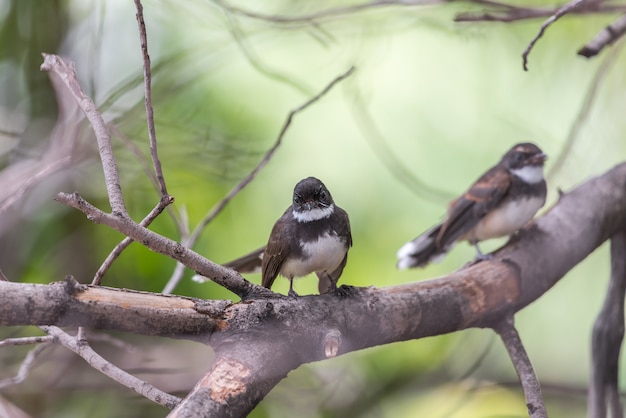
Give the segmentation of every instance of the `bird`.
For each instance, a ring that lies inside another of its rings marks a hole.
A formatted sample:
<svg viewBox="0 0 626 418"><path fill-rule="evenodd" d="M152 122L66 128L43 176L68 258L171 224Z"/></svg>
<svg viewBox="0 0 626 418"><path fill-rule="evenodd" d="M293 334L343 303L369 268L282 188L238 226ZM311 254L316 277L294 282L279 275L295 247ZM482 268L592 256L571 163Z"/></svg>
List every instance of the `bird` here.
<svg viewBox="0 0 626 418"><path fill-rule="evenodd" d="M262 275L262 286L270 289L279 273L290 281L288 296L298 296L293 287L293 279L305 276L315 272L318 278L318 289L320 294L332 292L341 293L337 287L337 283L347 262L348 250L353 244L349 219L347 212L335 204L329 191L322 181L314 177L308 177L298 182L294 187L292 203L275 223L265 246L223 265L243 273L254 271L260 266Z"/></svg>
<svg viewBox="0 0 626 418"><path fill-rule="evenodd" d="M528 142L514 145L501 159L498 163L487 171L462 195L450 203L443 222L429 229L415 239L404 244L397 252L397 268L402 269L425 266L429 263L439 261L452 247L456 242L465 240L475 247L478 260L489 258L480 251L478 243L488 239L502 237L510 235L527 224L546 201L547 188L543 168L547 157L537 145Z"/></svg>

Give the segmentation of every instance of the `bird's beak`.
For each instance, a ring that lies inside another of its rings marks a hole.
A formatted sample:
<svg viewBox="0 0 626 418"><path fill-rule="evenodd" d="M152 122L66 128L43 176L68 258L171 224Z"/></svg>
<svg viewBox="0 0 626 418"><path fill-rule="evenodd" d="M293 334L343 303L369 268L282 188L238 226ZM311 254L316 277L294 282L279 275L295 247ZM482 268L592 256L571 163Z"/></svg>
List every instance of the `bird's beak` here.
<svg viewBox="0 0 626 418"><path fill-rule="evenodd" d="M529 162L532 164L537 164L545 162L545 161L548 157L545 153L541 153L531 157Z"/></svg>

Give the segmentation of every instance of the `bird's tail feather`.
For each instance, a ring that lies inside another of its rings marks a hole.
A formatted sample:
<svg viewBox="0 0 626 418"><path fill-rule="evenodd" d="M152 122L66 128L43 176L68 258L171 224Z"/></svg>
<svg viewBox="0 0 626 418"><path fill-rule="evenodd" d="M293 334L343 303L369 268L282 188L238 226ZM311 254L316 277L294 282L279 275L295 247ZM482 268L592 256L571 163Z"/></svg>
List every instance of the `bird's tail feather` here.
<svg viewBox="0 0 626 418"><path fill-rule="evenodd" d="M262 247L247 254L235 260L222 264L225 267L233 269L241 273L253 273L260 272L261 268L263 254L265 250L265 247Z"/></svg>
<svg viewBox="0 0 626 418"><path fill-rule="evenodd" d="M450 250L453 244L445 245L444 246L438 245L437 239L443 225L437 225L413 240L406 243L398 250L397 255L398 260L397 267L400 269L405 269L417 267L423 267L432 262L439 262L445 254Z"/></svg>

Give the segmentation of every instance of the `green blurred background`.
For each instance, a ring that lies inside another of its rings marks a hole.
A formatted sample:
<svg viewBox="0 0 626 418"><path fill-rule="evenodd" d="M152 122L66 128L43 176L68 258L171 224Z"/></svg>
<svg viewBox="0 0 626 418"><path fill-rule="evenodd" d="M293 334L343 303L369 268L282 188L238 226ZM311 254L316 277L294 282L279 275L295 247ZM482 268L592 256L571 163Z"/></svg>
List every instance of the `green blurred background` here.
<svg viewBox="0 0 626 418"><path fill-rule="evenodd" d="M296 116L274 158L204 231L194 249L216 262L225 262L265 243L272 225L290 203L293 185L310 174L324 180L339 205L350 214L354 243L341 283L362 286L388 286L435 277L456 270L475 255L467 244L458 245L442 263L409 272L395 270L395 250L443 217L447 202L463 190L515 142L535 141L548 155L549 208L556 200L558 188L565 191L625 159L626 57L618 50L587 61L574 53L616 17L610 15L565 17L550 28L530 55L529 72L522 71L521 55L543 20L512 23L453 23L454 15L481 7L461 3L414 7L382 7L305 22L280 23L242 16L210 1L185 2L148 0L143 2L153 69L153 99L160 156L177 217L187 218L191 230L218 201L263 158L265 151L273 145L289 112L323 89L330 81L354 65L357 71L306 111ZM76 126L76 117L57 123L58 114L80 115L69 105L58 105L47 73L40 72L41 52L59 53L74 62L82 85L111 124L126 202L133 217L139 221L159 200L142 167L148 149L143 97L142 65L134 5L131 1L70 1L0 0L0 162L4 172L23 162L45 168L44 155L63 142L72 161L38 182L0 215L0 268L11 281L50 283L70 274L87 284L120 235L53 201L55 193L76 191L103 209L109 210L94 138L85 121ZM470 330L449 335L373 348L297 369L281 382L253 412L252 417L526 417L526 407L514 371L500 342L488 330ZM551 417L585 417L591 326L602 302L609 274L608 245L602 246L543 297L517 315L518 328L541 381ZM25 382L3 389L0 395L36 417L111 417L164 416L168 412L100 375L68 351L58 347L46 350ZM183 396L210 365L211 349L196 344L116 333L114 343L100 336L93 344L106 358L162 389ZM128 248L104 278L103 285L161 292L176 263L135 244ZM241 2L236 6L271 15L297 16L358 2L286 1ZM570 148L565 143L596 74L611 54L613 61L601 79L592 107ZM232 294L211 283L194 283L189 270L173 293L204 298L233 298ZM29 347L0 348L1 379L14 375ZM181 237L171 214L165 213L153 225L153 229L177 240ZM0 328L0 338L39 334L37 328ZM300 294L317 292L315 278L295 282ZM503 244L503 240L485 243L482 249L490 251ZM287 280L277 280L276 292L287 293ZM565 152L562 166L554 171L554 162ZM402 177L405 168L413 178Z"/></svg>

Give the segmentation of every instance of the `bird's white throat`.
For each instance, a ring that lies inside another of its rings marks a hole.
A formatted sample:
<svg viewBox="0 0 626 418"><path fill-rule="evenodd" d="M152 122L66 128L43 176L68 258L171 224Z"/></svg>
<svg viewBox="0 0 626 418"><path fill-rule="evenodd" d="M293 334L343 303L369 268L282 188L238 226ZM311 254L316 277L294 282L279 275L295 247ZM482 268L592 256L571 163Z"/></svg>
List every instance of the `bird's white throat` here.
<svg viewBox="0 0 626 418"><path fill-rule="evenodd" d="M535 184L540 182L544 180L544 174L542 166L531 166L525 166L521 168L512 170L510 172L517 177L529 184Z"/></svg>
<svg viewBox="0 0 626 418"><path fill-rule="evenodd" d="M332 215L335 206L331 204L327 207L321 208L315 208L311 210L307 210L300 212L293 210L292 213L294 217L298 222L303 223L315 221L327 218Z"/></svg>

